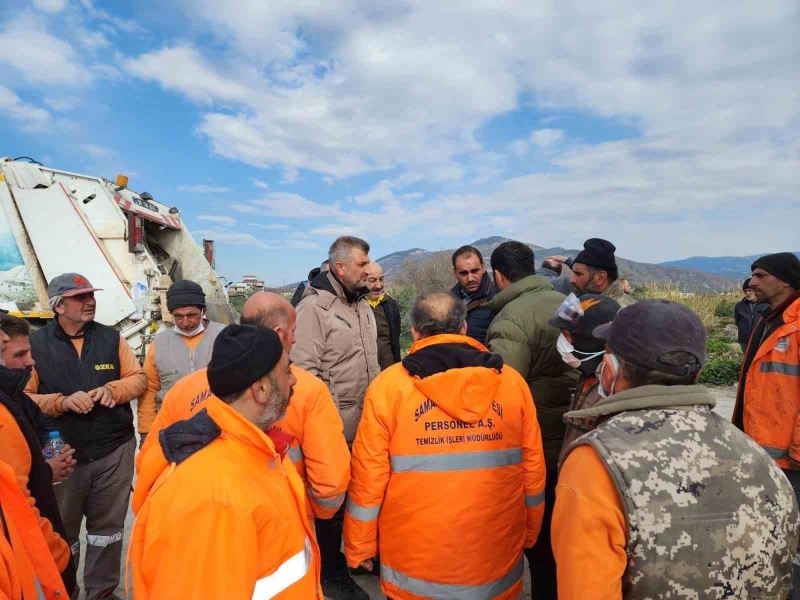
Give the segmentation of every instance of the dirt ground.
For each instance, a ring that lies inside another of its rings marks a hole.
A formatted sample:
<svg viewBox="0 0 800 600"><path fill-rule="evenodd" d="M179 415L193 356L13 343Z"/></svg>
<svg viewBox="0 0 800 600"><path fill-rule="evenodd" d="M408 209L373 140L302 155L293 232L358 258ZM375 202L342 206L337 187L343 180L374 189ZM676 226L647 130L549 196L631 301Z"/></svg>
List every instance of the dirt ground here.
<svg viewBox="0 0 800 600"><path fill-rule="evenodd" d="M729 387L708 387L718 402L715 410L727 419L731 417L734 408L736 389L734 385ZM377 600L386 598L380 591L378 579L372 576L361 576L356 578L358 582L369 594L371 599ZM122 571L124 574L124 562L133 523L133 514L129 511L126 521L125 528ZM526 563L524 582L524 592L521 598L530 599L530 581ZM124 584L121 584L117 591L117 595L121 598L125 598ZM82 556L78 574L82 573ZM81 534L82 540L85 540L85 530ZM81 594L80 599L85 600L85 595ZM79 581L83 577L79 576Z"/></svg>

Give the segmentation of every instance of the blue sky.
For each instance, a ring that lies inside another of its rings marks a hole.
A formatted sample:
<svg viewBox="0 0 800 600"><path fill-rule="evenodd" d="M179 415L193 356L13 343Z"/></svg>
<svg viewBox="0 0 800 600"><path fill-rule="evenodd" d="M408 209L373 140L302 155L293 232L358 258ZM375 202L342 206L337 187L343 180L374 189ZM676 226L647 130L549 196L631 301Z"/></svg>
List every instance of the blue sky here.
<svg viewBox="0 0 800 600"><path fill-rule="evenodd" d="M411 247L450 248L489 235L502 235L546 246L579 247L585 238L598 236L613 240L621 256L654 263L694 255L737 255L798 248L800 203L800 5L791 0L770 2L680 2L645 8L640 2L596 2L578 10L561 2L360 2L230 0L126 3L83 0L36 0L0 14L0 155L29 155L53 167L109 177L127 172L131 187L179 208L194 237L216 239L219 273L233 280L250 271L274 285L297 280L323 259L329 244L340 233L360 234L372 243L374 257Z"/></svg>

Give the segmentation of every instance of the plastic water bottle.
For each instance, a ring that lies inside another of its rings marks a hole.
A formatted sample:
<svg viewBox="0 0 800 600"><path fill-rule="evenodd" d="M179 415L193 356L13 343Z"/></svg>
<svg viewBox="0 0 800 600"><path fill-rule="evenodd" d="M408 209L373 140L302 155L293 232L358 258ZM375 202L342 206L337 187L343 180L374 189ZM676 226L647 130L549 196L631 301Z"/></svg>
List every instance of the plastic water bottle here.
<svg viewBox="0 0 800 600"><path fill-rule="evenodd" d="M49 433L47 442L43 449L44 458L48 460L61 454L62 448L64 442L60 436L60 432L56 430Z"/></svg>

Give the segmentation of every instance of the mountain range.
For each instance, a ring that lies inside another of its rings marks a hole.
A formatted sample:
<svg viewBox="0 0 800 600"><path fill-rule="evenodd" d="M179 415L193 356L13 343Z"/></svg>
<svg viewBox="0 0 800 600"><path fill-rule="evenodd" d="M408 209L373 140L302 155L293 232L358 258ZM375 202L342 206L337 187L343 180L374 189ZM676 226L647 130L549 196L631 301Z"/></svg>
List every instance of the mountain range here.
<svg viewBox="0 0 800 600"><path fill-rule="evenodd" d="M732 289L738 286L737 280L749 272L749 267L754 259L747 257L732 257L727 262L723 259L707 258L707 262L703 262L700 257L660 264L643 263L617 256L617 262L621 277L627 278L634 285L651 282L672 284L687 292L718 292ZM424 261L446 253L448 257L454 249L431 251L420 248L414 248L389 254L376 260L383 266L389 280L400 272L406 261ZM537 268L545 257L553 255L565 255L574 258L581 251L577 249L567 249L559 247L547 248L528 243L534 252ZM471 244L480 250L487 262L491 253L499 244L509 239L499 236L494 236L475 241ZM713 264L717 271L707 271L703 268L708 264ZM688 261L697 261L689 264L677 264ZM743 269L739 268L739 264L746 265Z"/></svg>
<svg viewBox="0 0 800 600"><path fill-rule="evenodd" d="M769 253L765 252L754 255L738 257L732 256L715 257L697 256L684 259L659 263L659 266L672 267L683 269L689 269L708 273L741 281L745 279L750 272L750 266L756 259ZM800 257L800 251L795 251L794 254Z"/></svg>

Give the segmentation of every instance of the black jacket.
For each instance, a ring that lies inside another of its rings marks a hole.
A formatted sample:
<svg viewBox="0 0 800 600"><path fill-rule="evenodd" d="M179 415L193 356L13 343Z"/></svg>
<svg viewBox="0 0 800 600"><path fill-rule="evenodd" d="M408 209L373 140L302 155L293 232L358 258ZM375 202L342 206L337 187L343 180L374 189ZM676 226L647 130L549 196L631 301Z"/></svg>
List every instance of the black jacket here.
<svg viewBox="0 0 800 600"><path fill-rule="evenodd" d="M39 441L33 423L29 420L23 407L29 403L36 405L22 390L30 378L30 373L25 370L8 368L0 366L0 402L14 418L28 446L31 458L31 464L28 476L28 490L41 516L49 520L55 530L66 542L67 538L53 490L52 483L52 471L44 459ZM75 566L71 557L68 564L62 574L62 578L69 593L73 591L76 583Z"/></svg>
<svg viewBox="0 0 800 600"><path fill-rule="evenodd" d="M308 280L300 282L294 292L290 302L293 307L297 307L304 293L307 286L321 271L320 267L315 267L309 272L308 276Z"/></svg>
<svg viewBox="0 0 800 600"><path fill-rule="evenodd" d="M120 337L118 331L94 321L86 325L83 334L84 339L81 356L77 352L69 337L58 324L56 319L31 334L30 341L40 383L38 393L58 393L69 395L77 391L88 391L121 378L119 354ZM60 432L63 439L75 449L75 458L81 464L104 457L134 437L133 414L129 403L119 404L110 409L97 403L88 414L68 412L54 419L55 426Z"/></svg>
<svg viewBox="0 0 800 600"><path fill-rule="evenodd" d="M401 358L400 341L401 318L399 305L395 299L386 294L384 300L381 304L389 324L390 334L390 341L395 362L400 362Z"/></svg>
<svg viewBox="0 0 800 600"><path fill-rule="evenodd" d="M769 310L769 303L752 303L744 299L736 304L734 310L734 316L738 331L738 341L743 348L746 346L752 332L758 319Z"/></svg>
<svg viewBox="0 0 800 600"><path fill-rule="evenodd" d="M465 301L467 305L467 335L478 341L482 344L486 344L486 334L494 315L486 305L495 297L496 291L493 281L489 274L485 272L480 287L471 297L459 283L450 290L451 294Z"/></svg>

